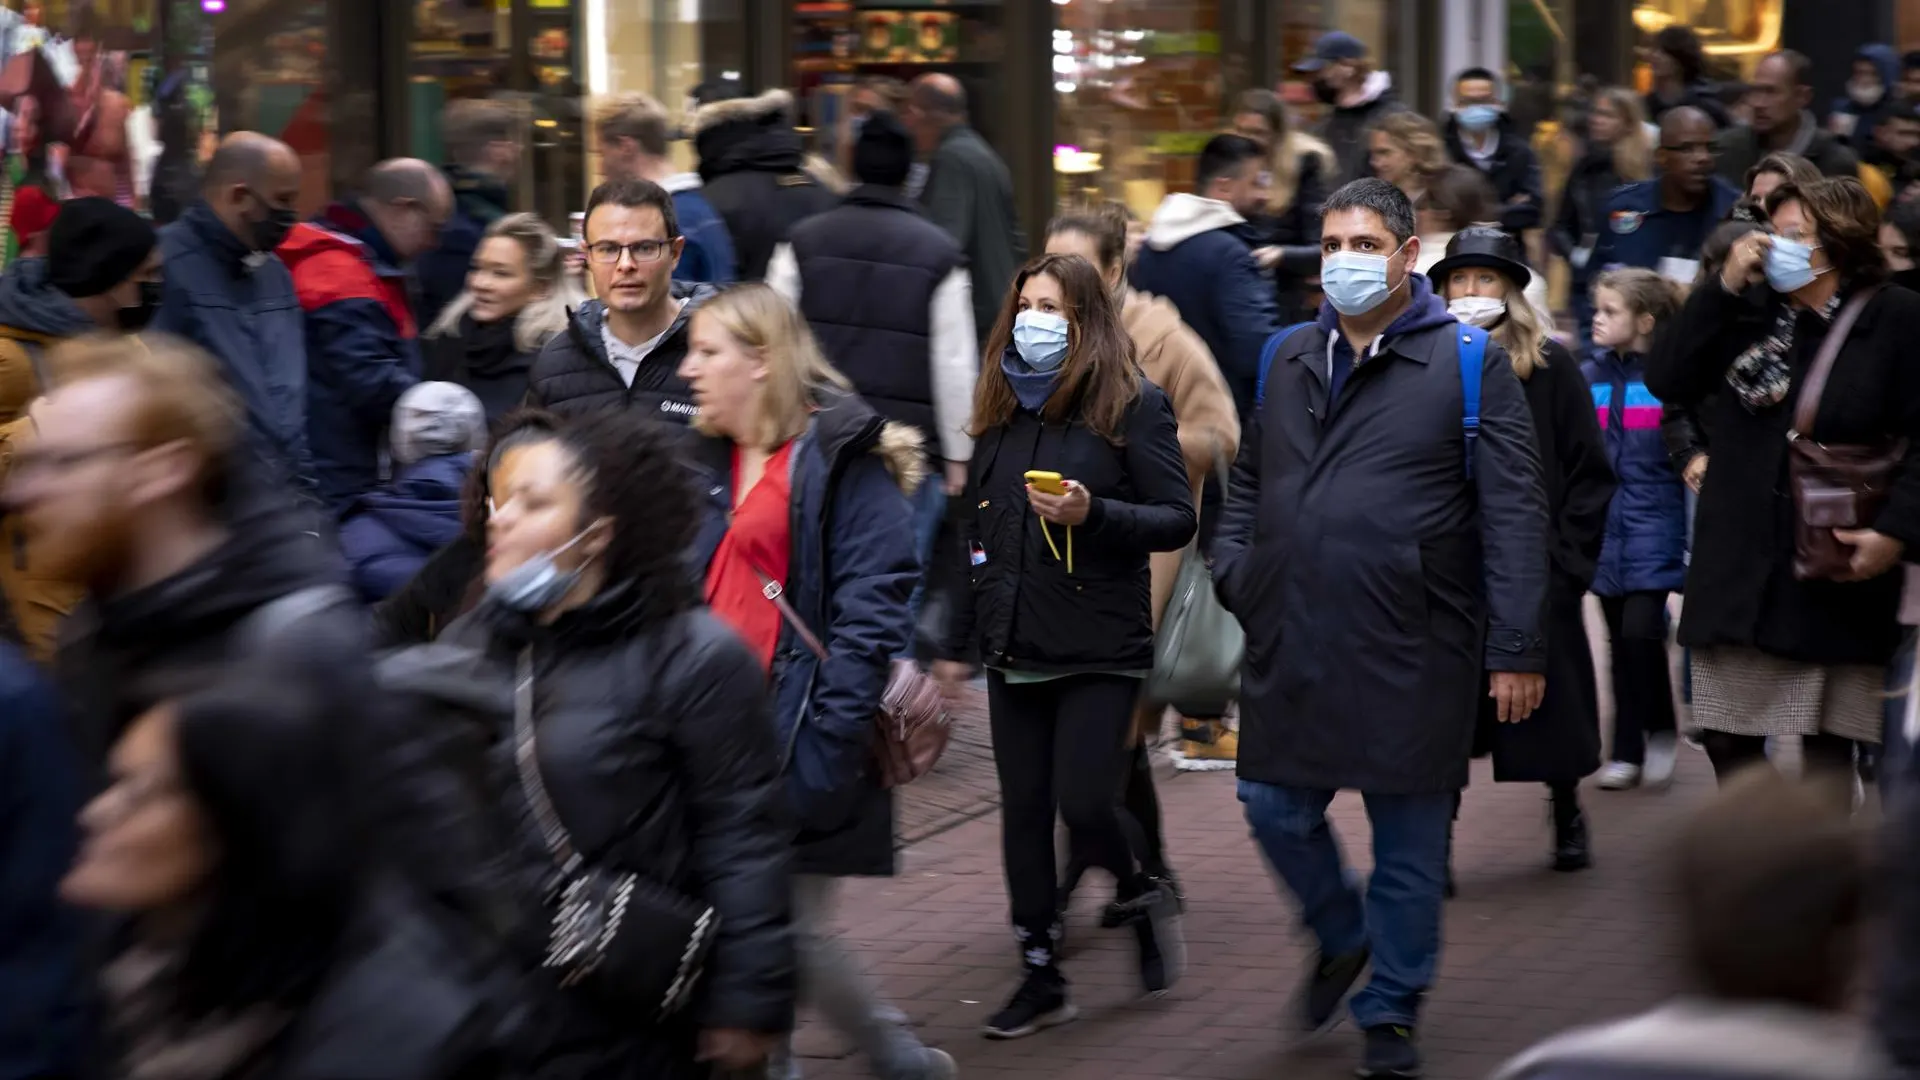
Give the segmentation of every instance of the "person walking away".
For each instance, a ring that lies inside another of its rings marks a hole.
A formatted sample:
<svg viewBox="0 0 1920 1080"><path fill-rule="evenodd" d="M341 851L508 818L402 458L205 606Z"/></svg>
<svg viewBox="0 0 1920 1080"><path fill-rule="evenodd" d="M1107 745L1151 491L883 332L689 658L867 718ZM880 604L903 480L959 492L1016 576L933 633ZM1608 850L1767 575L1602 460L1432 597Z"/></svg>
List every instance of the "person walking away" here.
<svg viewBox="0 0 1920 1080"><path fill-rule="evenodd" d="M1681 306L1679 288L1649 269L1624 269L1604 273L1594 287L1594 355L1583 367L1606 441L1606 454L1621 484L1607 515L1606 536L1592 590L1600 599L1610 641L1611 672L1615 717L1610 759L1598 783L1603 790L1625 790L1644 783L1658 790L1670 783L1677 755L1676 728L1667 648L1669 595L1684 586L1687 540L1685 487L1660 430L1662 406L1645 384L1645 359L1658 330L1671 321Z"/></svg>
<svg viewBox="0 0 1920 1080"><path fill-rule="evenodd" d="M1320 209L1338 166L1331 149L1322 140L1297 129L1284 102L1270 90L1254 89L1241 94L1233 124L1235 133L1267 145L1269 182L1265 205L1250 218L1259 234L1256 262L1274 275L1276 304L1281 322L1289 323L1307 317L1318 269L1318 228Z"/></svg>
<svg viewBox="0 0 1920 1080"><path fill-rule="evenodd" d="M935 673L953 695L973 673L962 659L976 648L987 664L988 706L1002 805L1002 845L1015 934L1025 972L1021 986L984 1027L989 1039L1020 1038L1075 1017L1057 955L1060 932L1054 826L1056 811L1068 826L1073 855L1111 874L1137 934L1140 983L1148 994L1164 993L1181 977L1185 961L1175 894L1138 871L1121 823L1117 799L1129 767L1128 738L1143 677L1153 664L1149 555L1181 549L1193 537L1196 522L1172 409L1164 392L1142 377L1110 292L1090 262L1073 255L1041 255L1023 268L1009 292L985 354L1000 361L982 372L974 410L975 449L964 506L973 508L963 526L973 588L962 594Z"/></svg>
<svg viewBox="0 0 1920 1080"><path fill-rule="evenodd" d="M308 441L313 450L321 495L338 514L382 478L382 444L394 403L420 376L417 326L407 274L413 261L436 246L440 230L452 213L452 192L438 170L418 159L397 159L377 164L367 173L359 194L329 206L317 219L297 226L278 250L291 272L304 314L309 380Z"/></svg>
<svg viewBox="0 0 1920 1080"><path fill-rule="evenodd" d="M529 374L528 404L565 416L597 411L628 410L684 428L695 411L690 390L676 372L687 348L687 323L700 302L715 292L711 286L670 281L670 275L685 247L669 194L657 185L645 180L615 180L599 185L589 196L583 230L596 299L582 304L574 313L566 333L550 340L542 349Z"/></svg>
<svg viewBox="0 0 1920 1080"><path fill-rule="evenodd" d="M422 336L423 376L426 380L458 383L474 393L483 405L488 425L518 407L526 398L533 361L547 343L567 331L571 311L584 302L565 271L564 254L552 229L535 214L511 214L492 223L475 251L465 287Z"/></svg>
<svg viewBox="0 0 1920 1080"><path fill-rule="evenodd" d="M276 252L298 221L296 206L303 176L300 159L287 145L254 132L237 132L224 138L204 168L200 199L159 233L162 258L166 268L160 304L150 328L193 342L216 358L226 381L246 407L250 450L269 465L279 482L297 490L307 501L318 502L319 483L308 441L308 373L304 318L291 275Z"/></svg>
<svg viewBox="0 0 1920 1080"><path fill-rule="evenodd" d="M1547 237L1552 251L1569 261L1572 301L1577 332L1583 347L1588 345L1593 308L1590 296L1592 280L1602 271L1591 259L1601 234L1610 230L1607 207L1616 189L1652 178L1654 150L1638 97L1627 89L1615 87L1600 91L1589 114L1583 153L1572 165L1558 200L1558 212Z"/></svg>
<svg viewBox="0 0 1920 1080"><path fill-rule="evenodd" d="M890 112L898 116L904 112L908 101L907 84L890 76L863 76L854 86L847 98L845 110L834 132L834 167L846 176L855 176L854 152L862 128L867 118L878 112ZM908 193L910 198L918 199L918 188Z"/></svg>
<svg viewBox="0 0 1920 1080"><path fill-rule="evenodd" d="M575 1075L702 1080L714 1071L761 1069L769 1046L792 1025L796 957L789 924L791 831L780 776L781 751L766 698L765 675L750 646L704 606L687 561L702 513L671 428L613 409L562 422L544 413L519 413L497 432L488 462L484 600L442 634L435 646L466 651L488 682L505 675L514 689L494 741L508 751L491 755L487 783L508 831L504 848L510 880L522 882L518 923L507 936L526 982L539 988L551 1020L529 1036L532 1061L566 1061ZM712 939L691 1000L662 1017L660 1000L626 991L634 973L602 969L583 984L547 966L557 828L591 871L616 877L635 873L666 895L714 912ZM532 803L553 805L536 820Z"/></svg>
<svg viewBox="0 0 1920 1080"><path fill-rule="evenodd" d="M1206 344L1232 391L1238 415L1245 417L1252 409L1262 344L1279 325L1273 290L1263 278L1250 248L1255 238L1246 216L1260 211L1266 194L1260 180L1267 156L1261 144L1237 135L1216 135L1202 149L1196 172L1196 192L1168 194L1156 211L1130 278L1135 289L1167 299Z"/></svg>
<svg viewBox="0 0 1920 1080"><path fill-rule="evenodd" d="M928 163L928 174L919 197L931 221L948 232L963 250L972 282L976 340L987 340L1009 284L1027 256L1028 246L1015 203L1010 173L998 154L968 122L968 96L958 80L946 74L928 74L913 80L902 119L913 135L918 152Z"/></svg>
<svg viewBox="0 0 1920 1080"><path fill-rule="evenodd" d="M1600 234L1588 264L1595 272L1630 267L1655 270L1679 286L1689 286L1697 275L1699 252L1712 229L1729 214L1740 194L1732 185L1714 175L1714 144L1710 117L1701 111L1685 106L1669 110L1660 121L1660 140L1655 155L1655 178L1620 187L1607 203L1606 226Z"/></svg>
<svg viewBox="0 0 1920 1080"><path fill-rule="evenodd" d="M488 228L513 211L510 187L519 170L523 125L522 115L508 102L488 99L464 99L449 103L442 112L441 129L448 157L441 170L453 195L453 210L439 234L439 245L419 256L415 269L420 289L418 320L422 326L433 324L464 289L471 265Z"/></svg>
<svg viewBox="0 0 1920 1080"><path fill-rule="evenodd" d="M1788 432L1832 446L1870 446L1920 436L1911 417L1920 416L1920 387L1907 375L1908 344L1920 330L1920 297L1900 288L1879 288L1887 273L1877 243L1878 215L1857 180L1823 180L1777 188L1766 198L1771 230L1736 241L1717 287L1696 288L1647 360L1646 383L1661 400L1699 408L1713 444L1713 463L1702 486L1679 641L1691 649L1694 724L1722 782L1743 766L1763 761L1768 736L1799 735L1807 769L1851 776L1855 742L1878 742L1886 668L1897 646L1901 575L1890 573L1920 536L1920 491L1914 487L1916 442L1873 519L1832 534L1852 552L1848 568L1806 579L1796 572L1795 506L1790 494ZM1845 331L1810 420L1799 415L1817 353ZM1850 333L1834 323L1844 309L1858 312Z"/></svg>
<svg viewBox="0 0 1920 1080"><path fill-rule="evenodd" d="M693 114L691 121L704 197L725 222L736 257L738 281L761 281L776 246L787 240L790 229L801 220L835 207L837 194L820 183L805 167L804 141L791 122L793 100L788 90L776 89L754 97L733 98L702 105Z"/></svg>
<svg viewBox="0 0 1920 1080"><path fill-rule="evenodd" d="M429 557L462 535L461 493L474 458L486 440L485 415L479 399L463 387L447 382L422 382L409 389L395 406L390 445L395 474L392 480L357 500L344 516L340 542L357 590L364 601L377 604L416 575Z"/></svg>
<svg viewBox="0 0 1920 1080"><path fill-rule="evenodd" d="M8 811L0 825L0 871L8 885L0 900L0 924L8 929L0 944L0 994L9 1004L0 1014L0 1074L21 1079L79 1075L85 1054L82 927L76 913L59 899L58 886L79 847L74 820L82 802L81 770L51 685L30 657L11 642L0 640L0 771L8 796Z"/></svg>
<svg viewBox="0 0 1920 1080"><path fill-rule="evenodd" d="M1119 307L1121 321L1145 377L1166 394L1175 416L1176 431L1194 505L1199 506L1204 482L1237 453L1240 429L1229 390L1204 342L1180 320L1177 309L1163 299L1138 292L1126 284L1124 250L1129 219L1122 205L1110 202L1096 212L1074 212L1057 217L1047 226L1047 254L1081 256L1096 268ZM1136 829L1135 854L1147 876L1181 894L1166 853L1159 802L1153 784L1150 743L1159 737L1164 709L1144 702L1138 711L1132 739L1133 759L1122 802ZM1232 761L1237 751L1237 736L1217 717L1183 717L1179 761ZM1155 630L1173 591L1183 554L1159 551L1149 557L1153 625ZM1061 908L1080 877L1072 866L1063 881Z"/></svg>
<svg viewBox="0 0 1920 1080"><path fill-rule="evenodd" d="M1667 112L1680 107L1695 107L1707 115L1716 131L1735 126L1735 120L1721 100L1720 88L1707 78L1707 58L1701 38L1692 27L1678 24L1665 27L1655 34L1649 55L1653 84L1645 99L1645 112L1649 122L1659 124Z"/></svg>
<svg viewBox="0 0 1920 1080"><path fill-rule="evenodd" d="M1492 1080L1572 1080L1577 1077L1656 1075L1682 1080L1768 1077L1777 1080L1862 1080L1896 1073L1864 1023L1850 1014L1874 887L1865 844L1828 790L1762 770L1739 778L1684 824L1669 862L1679 901L1681 953L1693 992L1636 1016L1556 1035L1515 1057L1496 1072ZM1911 876L1910 862L1894 861L1898 875ZM1897 918L1888 922L1910 934L1909 924Z"/></svg>
<svg viewBox="0 0 1920 1080"><path fill-rule="evenodd" d="M701 174L678 170L670 155L671 120L665 108L649 95L633 92L614 96L596 109L594 117L604 180L649 180L670 194L680 231L685 240L681 259L671 272L675 281L721 285L735 281L738 275L734 245L727 224L702 190Z"/></svg>
<svg viewBox="0 0 1920 1080"><path fill-rule="evenodd" d="M1323 219L1323 284L1329 300L1316 323L1277 342L1259 412L1244 432L1215 552L1215 591L1248 631L1241 698L1240 798L1262 852L1301 904L1319 945L1298 1009L1307 1031L1332 1024L1347 993L1371 961L1373 977L1350 1006L1366 1040L1362 1076L1416 1076L1419 1005L1437 969L1449 825L1456 793L1464 787L1483 679L1489 677L1500 722L1520 722L1537 708L1544 693L1550 546L1546 499L1525 394L1504 349L1458 323L1414 266L1420 254L1412 203L1392 184L1368 178L1330 196ZM1364 900L1350 883L1324 809L1342 788L1362 792L1373 827L1374 867ZM1473 352L1482 351L1477 411L1469 393Z"/></svg>
<svg viewBox="0 0 1920 1080"><path fill-rule="evenodd" d="M1453 110L1447 121L1446 135L1449 152L1454 162L1481 170L1493 185L1499 205L1498 224L1514 238L1524 243L1524 233L1542 226L1545 210L1544 182L1537 156L1506 110L1499 78L1487 68L1468 68L1455 78Z"/></svg>
<svg viewBox="0 0 1920 1080"><path fill-rule="evenodd" d="M1392 75L1376 68L1366 45L1352 34L1332 30L1319 38L1311 55L1293 65L1293 72L1310 76L1316 99L1328 110L1315 134L1331 146L1339 166L1332 182L1337 185L1369 175L1369 133L1389 115L1407 109L1394 92Z"/></svg>
<svg viewBox="0 0 1920 1080"><path fill-rule="evenodd" d="M824 359L803 317L770 287L746 285L725 292L695 315L690 352L681 367L701 406L695 425L705 436L703 486L714 492L695 549L710 609L741 636L770 676L776 739L789 750L785 782L799 827L793 866L795 952L806 1000L862 1051L874 1076L894 1080L951 1078L957 1073L951 1056L922 1046L906 1026L887 1021L874 990L833 931L841 878L895 874L893 795L880 785L872 758L873 718L888 684L891 658L905 653L914 635L909 600L920 570L908 501L927 470L916 428L884 419L853 392L851 383ZM793 1076L792 1054L789 1046L776 1053L775 1075ZM816 656L805 639L813 634L827 656Z"/></svg>
<svg viewBox="0 0 1920 1080"><path fill-rule="evenodd" d="M1827 130L1850 144L1856 153L1864 157L1872 142L1873 133L1895 99L1900 67L1899 55L1893 47L1878 42L1861 45L1854 57L1844 95L1834 101L1826 119Z"/></svg>
<svg viewBox="0 0 1920 1080"><path fill-rule="evenodd" d="M804 314L820 347L857 393L885 419L917 429L928 468L920 489L912 494L915 543L922 567L930 566L950 499L963 490L973 442L967 432L979 362L969 277L963 253L950 235L928 220L903 190L913 158L911 135L891 112L873 112L864 119L852 158L859 185L837 208L799 223L771 259L766 282ZM924 576L915 586L910 608L917 619L927 589ZM902 655L913 655L912 635Z"/></svg>
<svg viewBox="0 0 1920 1080"><path fill-rule="evenodd" d="M1368 160L1371 175L1394 185L1407 195L1417 211L1427 207L1429 190L1451 166L1446 144L1438 127L1427 117L1408 110L1399 110L1384 117L1367 135ZM1497 196L1488 200L1497 206Z"/></svg>
<svg viewBox="0 0 1920 1080"><path fill-rule="evenodd" d="M1493 699L1482 698L1475 748L1492 754L1495 782L1543 782L1549 791L1552 829L1551 868L1562 873L1583 870L1592 865L1590 829L1579 802L1579 782L1600 767L1599 707L1583 609L1584 596L1593 582L1616 480L1589 395L1588 384L1571 352L1549 336L1546 317L1522 296L1530 275L1519 240L1494 226L1471 226L1457 233L1430 277L1457 321L1484 330L1506 352L1525 389L1546 498L1550 560L1547 621L1547 689L1538 709L1522 723L1500 723Z"/></svg>
<svg viewBox="0 0 1920 1080"><path fill-rule="evenodd" d="M86 198L64 202L50 232L60 240L52 256L15 261L0 278L0 482L4 480L12 454L32 442L33 424L27 413L29 403L52 389L41 381L51 375L46 352L60 342L93 331L137 330L151 319L161 283L158 238L152 226L137 214L106 199ZM30 541L17 518L0 513L0 590L31 656L42 664L52 659L58 625L82 599L80 584L44 573L35 550L40 540Z"/></svg>
<svg viewBox="0 0 1920 1080"><path fill-rule="evenodd" d="M1858 177L1859 158L1843 139L1823 129L1810 110L1812 99L1812 66L1807 57L1791 49L1766 55L1754 69L1751 94L1752 116L1750 124L1721 129L1716 140L1719 175L1730 183L1738 183L1756 161L1769 152L1784 151L1808 158L1826 177Z"/></svg>

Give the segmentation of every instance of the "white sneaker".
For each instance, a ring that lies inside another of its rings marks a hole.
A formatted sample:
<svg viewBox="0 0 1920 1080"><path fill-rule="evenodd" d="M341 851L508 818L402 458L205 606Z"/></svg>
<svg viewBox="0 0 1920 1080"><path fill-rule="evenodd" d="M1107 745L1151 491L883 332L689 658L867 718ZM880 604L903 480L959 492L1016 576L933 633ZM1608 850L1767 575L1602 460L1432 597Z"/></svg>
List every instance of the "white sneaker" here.
<svg viewBox="0 0 1920 1080"><path fill-rule="evenodd" d="M1601 772L1598 786L1603 790L1617 791L1635 788L1640 782L1642 770L1640 766L1616 761L1608 764Z"/></svg>
<svg viewBox="0 0 1920 1080"><path fill-rule="evenodd" d="M1677 740L1673 734L1657 734L1649 737L1646 748L1643 781L1647 787L1663 789L1671 783L1677 759Z"/></svg>

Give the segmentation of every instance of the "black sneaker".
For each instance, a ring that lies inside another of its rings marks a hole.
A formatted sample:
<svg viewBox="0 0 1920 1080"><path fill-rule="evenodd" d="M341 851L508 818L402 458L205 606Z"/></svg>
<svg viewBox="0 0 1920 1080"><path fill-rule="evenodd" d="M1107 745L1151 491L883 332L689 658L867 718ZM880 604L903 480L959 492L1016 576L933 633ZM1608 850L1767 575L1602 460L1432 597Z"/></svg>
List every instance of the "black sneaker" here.
<svg viewBox="0 0 1920 1080"><path fill-rule="evenodd" d="M1006 1040L1021 1038L1072 1021L1078 1012L1068 1000L1066 979L1054 968L1029 968L1024 980L1007 1005L988 1020L982 1034L989 1039Z"/></svg>
<svg viewBox="0 0 1920 1080"><path fill-rule="evenodd" d="M1370 948L1363 947L1354 953L1332 958L1317 953L1314 967L1302 992L1301 998L1306 1028L1314 1033L1326 1030L1339 1018L1341 1007L1370 961Z"/></svg>
<svg viewBox="0 0 1920 1080"><path fill-rule="evenodd" d="M1183 976L1186 958L1184 938L1177 897L1167 888L1154 888L1147 895L1152 898L1142 915L1133 921L1139 948L1139 967L1143 988L1149 994L1157 996L1168 990Z"/></svg>
<svg viewBox="0 0 1920 1080"><path fill-rule="evenodd" d="M1113 929L1129 925L1148 916L1151 910L1159 903L1162 894L1171 897L1178 914L1184 914L1185 908L1184 897L1175 878L1170 873L1163 876L1146 876L1147 889L1131 899L1110 901L1102 910L1100 924L1103 929Z"/></svg>
<svg viewBox="0 0 1920 1080"><path fill-rule="evenodd" d="M1414 1080L1421 1075L1421 1063L1412 1028L1394 1025L1385 1025L1366 1029L1363 1061L1356 1071L1356 1075L1364 1080L1387 1078L1391 1080Z"/></svg>

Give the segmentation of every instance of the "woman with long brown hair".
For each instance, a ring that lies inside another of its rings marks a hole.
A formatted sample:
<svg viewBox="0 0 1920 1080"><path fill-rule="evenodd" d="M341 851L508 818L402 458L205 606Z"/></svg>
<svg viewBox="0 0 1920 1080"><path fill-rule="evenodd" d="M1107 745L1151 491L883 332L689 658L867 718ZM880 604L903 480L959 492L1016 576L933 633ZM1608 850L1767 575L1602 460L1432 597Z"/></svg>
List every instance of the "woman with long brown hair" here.
<svg viewBox="0 0 1920 1080"><path fill-rule="evenodd" d="M1138 933L1141 982L1150 994L1169 989L1183 967L1177 897L1138 871L1116 805L1130 762L1128 734L1142 679L1153 664L1150 554L1181 549L1195 532L1196 518L1173 411L1165 393L1144 378L1108 286L1091 263L1078 255L1047 254L1030 261L1016 276L989 339L976 392L963 533L972 585L959 596L936 674L953 689L973 674L963 659L977 651L988 670L989 713L1002 801L1002 843L1013 921L1025 969L1024 983L984 1030L992 1038L1017 1038L1073 1018L1055 951L1059 934L1054 826L1056 811L1069 827L1075 856L1114 875L1123 912Z"/></svg>
<svg viewBox="0 0 1920 1080"><path fill-rule="evenodd" d="M1607 226L1607 203L1621 185L1648 180L1652 174L1652 146L1639 96L1620 86L1599 91L1588 119L1584 152L1571 168L1561 194L1558 215L1549 235L1554 252L1568 260L1572 273L1572 295L1578 333L1583 344L1589 337L1592 312L1590 281L1600 268L1588 266L1597 238Z"/></svg>

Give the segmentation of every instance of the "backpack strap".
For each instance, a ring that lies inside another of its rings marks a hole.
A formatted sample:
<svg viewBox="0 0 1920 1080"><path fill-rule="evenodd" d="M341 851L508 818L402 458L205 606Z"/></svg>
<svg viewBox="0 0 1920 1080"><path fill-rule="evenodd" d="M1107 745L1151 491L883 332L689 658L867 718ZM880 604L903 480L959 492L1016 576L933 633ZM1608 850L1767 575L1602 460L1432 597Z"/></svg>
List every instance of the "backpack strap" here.
<svg viewBox="0 0 1920 1080"><path fill-rule="evenodd" d="M1257 376L1255 404L1256 408L1264 401L1264 391L1271 365L1279 349L1294 332L1313 325L1313 322L1302 322L1280 329L1269 337L1262 349Z"/></svg>
<svg viewBox="0 0 1920 1080"><path fill-rule="evenodd" d="M1475 452L1480 423L1481 385L1488 335L1484 330L1461 324L1458 357L1463 394L1463 416L1462 420L1465 448L1465 473L1469 481L1473 480Z"/></svg>

